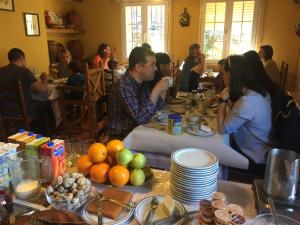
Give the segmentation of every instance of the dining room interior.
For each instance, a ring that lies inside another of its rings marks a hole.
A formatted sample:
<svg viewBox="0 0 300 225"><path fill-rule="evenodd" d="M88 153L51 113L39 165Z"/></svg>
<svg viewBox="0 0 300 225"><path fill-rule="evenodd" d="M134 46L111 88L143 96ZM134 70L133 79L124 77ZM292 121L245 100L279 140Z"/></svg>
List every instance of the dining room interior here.
<svg viewBox="0 0 300 225"><path fill-rule="evenodd" d="M300 224L300 0L26 0L5 0L0 2L0 142L0 224L111 224L136 224L155 225L170 224L217 225Z"/></svg>

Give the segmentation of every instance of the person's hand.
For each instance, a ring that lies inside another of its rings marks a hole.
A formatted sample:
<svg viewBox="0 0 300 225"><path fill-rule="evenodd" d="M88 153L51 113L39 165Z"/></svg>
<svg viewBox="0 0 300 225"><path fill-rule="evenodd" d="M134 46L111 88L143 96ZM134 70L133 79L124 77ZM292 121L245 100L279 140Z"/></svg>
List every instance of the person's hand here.
<svg viewBox="0 0 300 225"><path fill-rule="evenodd" d="M160 93L164 91L168 90L169 86L169 80L167 79L162 79L158 81L155 86L154 89Z"/></svg>
<svg viewBox="0 0 300 225"><path fill-rule="evenodd" d="M43 72L40 77L41 81L45 83L48 81L48 74L47 74L44 72Z"/></svg>
<svg viewBox="0 0 300 225"><path fill-rule="evenodd" d="M202 63L203 61L204 63L206 55L202 53L201 53L199 57Z"/></svg>
<svg viewBox="0 0 300 225"><path fill-rule="evenodd" d="M226 101L227 100L229 99L229 88L227 87L225 88L224 88L220 95L220 99L221 98Z"/></svg>

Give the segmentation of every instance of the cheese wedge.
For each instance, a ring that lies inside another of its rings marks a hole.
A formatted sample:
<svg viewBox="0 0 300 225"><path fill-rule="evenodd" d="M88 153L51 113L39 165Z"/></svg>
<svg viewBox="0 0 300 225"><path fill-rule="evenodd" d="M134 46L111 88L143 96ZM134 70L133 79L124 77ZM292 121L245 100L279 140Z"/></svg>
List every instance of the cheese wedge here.
<svg viewBox="0 0 300 225"><path fill-rule="evenodd" d="M161 205L162 203L162 207L164 212L167 216L171 216L173 214L175 207L175 203L173 199L169 196L166 196L162 202Z"/></svg>

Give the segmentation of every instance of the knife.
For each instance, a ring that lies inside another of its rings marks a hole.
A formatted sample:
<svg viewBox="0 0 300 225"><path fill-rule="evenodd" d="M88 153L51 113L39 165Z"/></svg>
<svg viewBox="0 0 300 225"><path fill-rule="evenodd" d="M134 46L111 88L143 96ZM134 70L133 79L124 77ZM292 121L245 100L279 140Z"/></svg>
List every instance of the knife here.
<svg viewBox="0 0 300 225"><path fill-rule="evenodd" d="M150 204L150 208L145 220L143 224L144 225L150 225L151 223L152 217L156 208L157 208L159 202L158 201L157 197L153 197L151 202Z"/></svg>
<svg viewBox="0 0 300 225"><path fill-rule="evenodd" d="M99 193L98 200L98 209L97 213L98 217L98 225L103 225L103 220L102 215L103 217L102 212L102 203L103 203L102 201L104 197L104 196L103 194L101 197Z"/></svg>
<svg viewBox="0 0 300 225"><path fill-rule="evenodd" d="M172 215L166 218L158 220L153 223L153 225L168 225L174 224L180 220L184 218L183 223L182 223L183 225L186 221L188 222L191 215L199 213L199 210L186 212L182 215L179 215L178 209L176 207ZM175 211L176 210L178 211Z"/></svg>

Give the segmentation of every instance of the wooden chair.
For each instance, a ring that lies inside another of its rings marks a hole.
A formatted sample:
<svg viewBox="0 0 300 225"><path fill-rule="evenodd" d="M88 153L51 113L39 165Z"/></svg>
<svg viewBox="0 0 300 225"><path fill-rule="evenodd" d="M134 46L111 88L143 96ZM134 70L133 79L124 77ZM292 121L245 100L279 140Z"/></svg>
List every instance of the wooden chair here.
<svg viewBox="0 0 300 225"><path fill-rule="evenodd" d="M97 138L106 132L107 120L107 115L108 97L106 93L105 85L105 81L103 68L89 69L88 64L84 64L84 75L86 83L86 96L88 104L88 120L90 132L91 137Z"/></svg>
<svg viewBox="0 0 300 225"><path fill-rule="evenodd" d="M59 101L61 110L63 130L66 133L72 133L81 132L84 128L84 112L87 106L86 102L84 98L80 99L68 99L66 96L71 92L77 92L81 91L84 92L84 87L76 86L61 85L56 88L61 91L60 92L60 97ZM69 117L74 117L74 114L67 109L75 109L75 107L79 107L80 111L80 114L79 118L71 118Z"/></svg>
<svg viewBox="0 0 300 225"><path fill-rule="evenodd" d="M61 92L60 102L62 115L63 125L63 131L66 133L75 132L81 132L84 130L90 132L90 137L96 139L99 134L99 128L103 128L105 131L106 122L104 122L107 110L107 100L105 92L104 73L102 68L89 69L87 63L85 63L84 68L85 87L71 86L64 85L57 87ZM74 119L70 121L70 114L67 109L68 106L76 106L80 107L80 114L79 118ZM84 91L84 97L81 99L70 99L66 98L66 94L72 91ZM100 127L98 127L98 123L100 123Z"/></svg>
<svg viewBox="0 0 300 225"><path fill-rule="evenodd" d="M108 70L110 71L105 72L104 78L105 88L106 95L109 95L110 90L113 88L114 88L116 81L116 77L113 69Z"/></svg>
<svg viewBox="0 0 300 225"><path fill-rule="evenodd" d="M15 132L20 128L24 128L29 131L31 128L30 126L33 121L44 119L46 120L45 115L41 115L40 117L36 118L29 116L24 94L23 87L21 80L17 79L15 85L11 85L3 83L0 83L0 123L1 133L5 138L11 134ZM48 124L46 128L49 128Z"/></svg>
<svg viewBox="0 0 300 225"><path fill-rule="evenodd" d="M283 89L287 88L286 87L286 83L287 79L288 71L289 64L287 64L283 61L281 66L280 73L280 84Z"/></svg>

